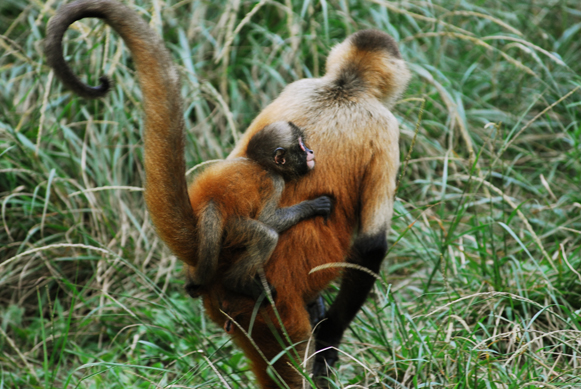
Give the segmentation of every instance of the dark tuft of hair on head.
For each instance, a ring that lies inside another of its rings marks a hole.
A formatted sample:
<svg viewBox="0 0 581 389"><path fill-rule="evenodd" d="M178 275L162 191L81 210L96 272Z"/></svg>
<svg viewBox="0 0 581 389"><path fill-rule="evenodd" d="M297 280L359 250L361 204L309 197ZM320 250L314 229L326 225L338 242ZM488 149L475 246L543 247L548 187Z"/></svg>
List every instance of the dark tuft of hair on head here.
<svg viewBox="0 0 581 389"><path fill-rule="evenodd" d="M360 31L352 35L351 41L356 48L363 51L371 51L369 52L384 50L388 52L394 57L398 59L402 58L396 42L390 35L381 31L369 29Z"/></svg>

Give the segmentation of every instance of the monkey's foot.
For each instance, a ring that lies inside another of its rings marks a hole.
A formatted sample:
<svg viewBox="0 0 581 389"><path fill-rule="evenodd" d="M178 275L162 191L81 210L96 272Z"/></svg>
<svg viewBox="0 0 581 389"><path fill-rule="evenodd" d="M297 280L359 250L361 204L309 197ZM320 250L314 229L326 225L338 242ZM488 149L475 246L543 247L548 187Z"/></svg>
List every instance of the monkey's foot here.
<svg viewBox="0 0 581 389"><path fill-rule="evenodd" d="M325 317L321 319L315 329L315 346L316 352L315 359L313 364L312 377L316 383L318 389L329 388L329 376L333 367L338 360L338 349L343 333L341 327L337 326L337 322L328 317L328 312Z"/></svg>
<svg viewBox="0 0 581 389"><path fill-rule="evenodd" d="M328 378L330 374L330 370L338 360L338 352L336 348L326 348L328 349L323 349L317 352L313 366L312 378L316 385L320 389L325 389L330 388L330 381Z"/></svg>

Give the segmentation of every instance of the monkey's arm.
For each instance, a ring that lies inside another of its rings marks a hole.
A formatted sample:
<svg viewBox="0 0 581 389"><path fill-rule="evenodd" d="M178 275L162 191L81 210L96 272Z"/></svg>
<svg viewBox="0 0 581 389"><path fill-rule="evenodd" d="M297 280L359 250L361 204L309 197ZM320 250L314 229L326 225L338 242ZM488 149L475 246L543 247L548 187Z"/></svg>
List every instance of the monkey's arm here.
<svg viewBox="0 0 581 389"><path fill-rule="evenodd" d="M367 168L362 184L360 219L361 223L360 232L352 245L347 261L364 267L377 274L387 251L387 233L393 210L395 179L399 163L397 159L399 155L396 144L394 149L389 152L374 156ZM375 277L367 272L346 267L343 274L339 293L323 319L319 324L315 335L317 351L322 350L317 354L313 368L313 377L327 375L327 365L332 366L338 358L337 348L345 331L365 301L375 282Z"/></svg>
<svg viewBox="0 0 581 389"><path fill-rule="evenodd" d="M332 200L327 196L321 196L312 200L307 200L293 206L276 209L273 214L261 220L279 233L280 233L293 226L303 220L317 216L324 216L326 220L330 214L332 207Z"/></svg>

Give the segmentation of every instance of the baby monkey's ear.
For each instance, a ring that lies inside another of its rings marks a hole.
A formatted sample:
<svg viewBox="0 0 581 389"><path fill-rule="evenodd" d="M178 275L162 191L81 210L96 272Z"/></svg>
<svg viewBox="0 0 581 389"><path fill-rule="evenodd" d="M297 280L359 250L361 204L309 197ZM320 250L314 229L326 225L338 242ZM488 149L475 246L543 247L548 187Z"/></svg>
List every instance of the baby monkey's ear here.
<svg viewBox="0 0 581 389"><path fill-rule="evenodd" d="M274 162L277 164L285 164L286 161L284 157L286 153L286 149L281 147L278 147L274 152Z"/></svg>

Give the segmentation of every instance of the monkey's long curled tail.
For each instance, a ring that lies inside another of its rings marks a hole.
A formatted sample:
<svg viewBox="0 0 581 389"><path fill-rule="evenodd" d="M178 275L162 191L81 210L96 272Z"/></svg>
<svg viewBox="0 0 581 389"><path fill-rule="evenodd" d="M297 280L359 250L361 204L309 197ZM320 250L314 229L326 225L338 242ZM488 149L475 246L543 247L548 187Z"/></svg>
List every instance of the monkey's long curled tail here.
<svg viewBox="0 0 581 389"><path fill-rule="evenodd" d="M87 86L75 76L63 58L62 49L62 38L69 25L78 20L89 17L101 18L122 37L131 52L135 62L144 100L145 118L145 162L146 178L145 199L154 224L159 235L179 258L190 265L196 265L196 222L188 196L185 176L183 104L180 93L180 83L178 73L162 40L145 22L137 13L116 1L108 0L79 0L61 7L49 23L45 43L45 51L48 63L54 70L57 77L70 89L85 98L98 98L106 95L110 83L105 77L101 77L102 86L96 87Z"/></svg>

